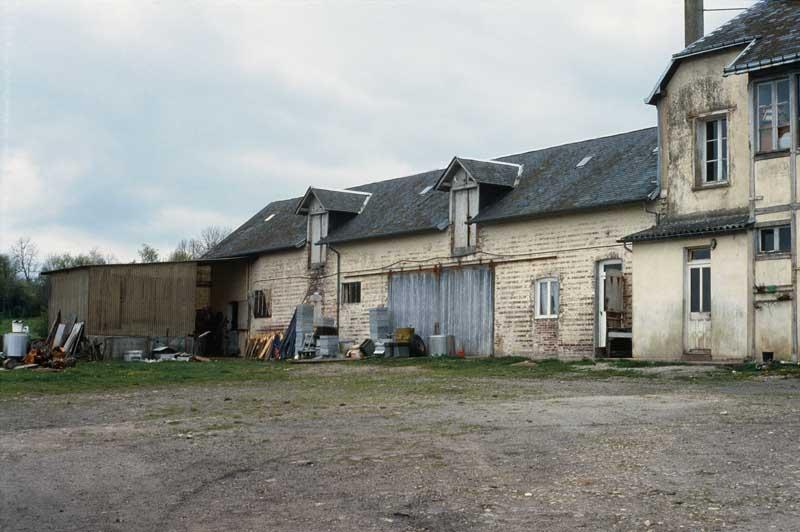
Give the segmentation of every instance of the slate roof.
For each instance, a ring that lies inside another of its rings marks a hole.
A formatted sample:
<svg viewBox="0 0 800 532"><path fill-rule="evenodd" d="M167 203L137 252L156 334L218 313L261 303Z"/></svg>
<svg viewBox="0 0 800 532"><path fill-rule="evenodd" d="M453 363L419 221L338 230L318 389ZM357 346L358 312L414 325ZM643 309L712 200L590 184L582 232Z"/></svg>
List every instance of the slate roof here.
<svg viewBox="0 0 800 532"><path fill-rule="evenodd" d="M373 194L362 212L330 232L326 241L332 243L371 238L383 237L437 230L444 230L449 222L449 195L433 189L443 170L435 170L415 175L378 182L356 187L352 189ZM429 187L432 188L425 194L419 194Z"/></svg>
<svg viewBox="0 0 800 532"><path fill-rule="evenodd" d="M272 202L236 230L212 250L202 257L206 259L231 258L252 255L293 248L303 245L306 239L307 217L295 214L295 209L300 198Z"/></svg>
<svg viewBox="0 0 800 532"><path fill-rule="evenodd" d="M671 64L647 102L652 103L656 100L674 72L678 63L687 57L740 46L744 51L730 64L724 68L723 75L738 74L788 63L800 62L800 0L762 0L717 29L673 56Z"/></svg>
<svg viewBox="0 0 800 532"><path fill-rule="evenodd" d="M311 187L303 198L298 204L298 212L312 193L316 197L327 211L357 214L360 212L369 198L368 194L360 193L356 193L344 190L336 190Z"/></svg>
<svg viewBox="0 0 800 532"><path fill-rule="evenodd" d="M473 220L480 223L566 212L644 201L657 189L657 127L498 158L497 160L524 165L519 185L493 203L483 208ZM578 163L588 156L593 157L583 167L577 168Z"/></svg>
<svg viewBox="0 0 800 532"><path fill-rule="evenodd" d="M450 172L451 168L457 163L478 183L513 188L522 168L518 165L489 160L481 160L459 157L455 157L449 166L442 174L438 188L445 190L449 190L449 185L442 186L444 180Z"/></svg>
<svg viewBox="0 0 800 532"><path fill-rule="evenodd" d="M637 131L498 158L498 161L524 165L519 185L495 198L494 202L483 207L476 220L483 223L581 210L644 201L657 189L657 131L655 127ZM332 244L351 241L447 229L449 221L449 194L434 189L444 170L438 169L418 174L354 187L350 190L372 193L361 213L346 220L331 229L326 241ZM301 198L272 202L239 228L207 255L205 259L238 257L294 248L306 241L306 216L294 213ZM592 158L583 168L577 168L578 163L590 154ZM515 167L489 164L492 167Z"/></svg>
<svg viewBox="0 0 800 532"><path fill-rule="evenodd" d="M692 44L674 57L678 58L689 55L744 43L750 46L734 62L725 69L725 73L739 73L783 63L800 61L800 0L762 0L713 32Z"/></svg>
<svg viewBox="0 0 800 532"><path fill-rule="evenodd" d="M722 234L741 231L746 229L752 225L747 210L736 210L734 211L714 211L696 215L677 217L663 220L658 224L650 228L627 236L619 241L625 242L649 241L693 237L717 234Z"/></svg>

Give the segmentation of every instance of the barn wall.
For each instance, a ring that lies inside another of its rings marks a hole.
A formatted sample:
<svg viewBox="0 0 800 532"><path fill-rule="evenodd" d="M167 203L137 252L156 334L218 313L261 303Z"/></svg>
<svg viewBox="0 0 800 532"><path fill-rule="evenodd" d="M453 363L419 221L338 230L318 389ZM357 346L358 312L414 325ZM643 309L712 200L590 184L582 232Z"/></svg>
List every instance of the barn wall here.
<svg viewBox="0 0 800 532"><path fill-rule="evenodd" d="M63 320L71 320L75 318L86 321L88 313L89 283L89 270L81 269L52 274L48 275L50 287L48 302L48 321L53 322L60 310Z"/></svg>
<svg viewBox="0 0 800 532"><path fill-rule="evenodd" d="M126 336L181 336L193 333L195 321L196 293L196 263L176 263L172 264L149 264L101 267L94 267L88 270L89 280L89 296L87 334L107 336L117 335Z"/></svg>

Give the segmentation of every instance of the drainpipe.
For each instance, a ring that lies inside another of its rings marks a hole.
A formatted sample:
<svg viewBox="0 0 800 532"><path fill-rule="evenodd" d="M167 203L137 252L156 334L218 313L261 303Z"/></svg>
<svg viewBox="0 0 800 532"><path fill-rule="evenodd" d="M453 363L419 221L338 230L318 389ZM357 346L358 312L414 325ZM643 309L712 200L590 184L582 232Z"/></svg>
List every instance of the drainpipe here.
<svg viewBox="0 0 800 532"><path fill-rule="evenodd" d="M797 189L798 167L797 169L798 146L800 139L800 133L798 129L800 122L797 109L792 109L792 124L791 129L792 133L790 157L791 199L791 263L792 273L791 277L793 293L792 298L792 361L798 364L798 306L797 297L798 293L797 278L798 261L797 246L798 241L797 234L797 204L798 200ZM790 91L791 101L791 106L797 106L798 90L798 76L795 74L790 77L791 85Z"/></svg>
<svg viewBox="0 0 800 532"><path fill-rule="evenodd" d="M337 331L340 327L340 314L341 300L340 296L341 284L341 255L339 251L329 244L328 245L328 249L336 254L337 259L336 288L336 323Z"/></svg>

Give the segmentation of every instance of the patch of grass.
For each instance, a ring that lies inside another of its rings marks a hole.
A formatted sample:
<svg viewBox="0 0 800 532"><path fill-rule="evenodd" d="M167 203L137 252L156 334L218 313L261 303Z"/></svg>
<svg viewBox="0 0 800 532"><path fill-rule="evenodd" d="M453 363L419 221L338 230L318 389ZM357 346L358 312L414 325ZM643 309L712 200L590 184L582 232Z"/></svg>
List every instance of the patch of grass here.
<svg viewBox="0 0 800 532"><path fill-rule="evenodd" d="M30 335L32 339L46 338L49 326L46 316L39 316L35 317L19 318L4 317L0 317L0 334L4 334L12 331L12 322L16 319L21 319L24 323L26 325L30 327Z"/></svg>
<svg viewBox="0 0 800 532"><path fill-rule="evenodd" d="M242 360L230 360L205 363L179 362L165 362L154 364L114 362L81 362L75 367L56 373L19 370L0 372L0 397L33 393L52 394L82 392L91 392L172 385L184 385L218 383L272 382L288 379L287 363L267 364L256 361Z"/></svg>
<svg viewBox="0 0 800 532"><path fill-rule="evenodd" d="M601 361L603 362L617 368L648 368L657 367L680 366L688 365L684 362L678 361L674 362L641 360L635 359L606 359Z"/></svg>

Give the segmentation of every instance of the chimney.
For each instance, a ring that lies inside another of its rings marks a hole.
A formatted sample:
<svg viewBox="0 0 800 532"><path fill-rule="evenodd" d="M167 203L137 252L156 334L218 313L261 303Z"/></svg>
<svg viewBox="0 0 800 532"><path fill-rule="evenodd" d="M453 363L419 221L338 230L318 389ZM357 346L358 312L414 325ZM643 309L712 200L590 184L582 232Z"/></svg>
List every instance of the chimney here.
<svg viewBox="0 0 800 532"><path fill-rule="evenodd" d="M704 0L685 0L685 44L687 47L704 36Z"/></svg>

